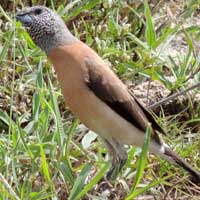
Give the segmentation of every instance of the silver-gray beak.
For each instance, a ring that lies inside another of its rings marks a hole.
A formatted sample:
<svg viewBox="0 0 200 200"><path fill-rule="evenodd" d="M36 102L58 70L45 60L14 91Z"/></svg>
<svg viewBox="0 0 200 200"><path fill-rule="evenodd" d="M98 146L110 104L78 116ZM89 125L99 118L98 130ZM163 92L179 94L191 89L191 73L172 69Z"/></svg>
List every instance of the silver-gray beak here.
<svg viewBox="0 0 200 200"><path fill-rule="evenodd" d="M16 20L21 22L24 26L30 26L32 24L33 20L28 14L17 14L15 18L16 18Z"/></svg>

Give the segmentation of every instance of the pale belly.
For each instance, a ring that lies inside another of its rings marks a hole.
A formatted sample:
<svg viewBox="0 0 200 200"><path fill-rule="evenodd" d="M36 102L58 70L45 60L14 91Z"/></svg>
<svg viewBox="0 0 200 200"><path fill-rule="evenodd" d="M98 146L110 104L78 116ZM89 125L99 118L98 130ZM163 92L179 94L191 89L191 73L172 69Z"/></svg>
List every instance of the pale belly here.
<svg viewBox="0 0 200 200"><path fill-rule="evenodd" d="M80 90L74 95L64 94L66 102L72 112L80 119L82 123L101 137L108 140L115 140L122 144L132 145L142 147L144 142L145 133L140 130L120 116L98 98L89 90ZM163 147L156 143L151 141L149 145L149 149L151 153L158 154L163 153Z"/></svg>
<svg viewBox="0 0 200 200"><path fill-rule="evenodd" d="M85 78L87 78L87 67L81 66L83 64L80 59L77 59L78 55L74 56L75 55L70 53L71 50L65 47L65 49L57 50L50 55L50 57L54 65L62 90L66 103L74 114L80 119L82 123L95 132L103 138L112 140L113 139L118 141L119 143L139 146L143 146L144 138L145 134L123 118L116 113L108 106L104 103L97 97L89 89L85 84ZM153 141L150 145L150 151L152 148L152 152L155 152L157 148ZM91 52L89 54L91 53L97 61L101 62L98 57ZM87 53L83 55L81 53L80 57L84 58L84 55L87 55ZM77 51L77 52L82 53L82 51ZM108 70L106 73L110 73ZM113 76L112 74L109 75Z"/></svg>
<svg viewBox="0 0 200 200"><path fill-rule="evenodd" d="M144 133L131 124L121 117L92 93L90 91L84 90L84 92L80 91L77 94L79 95L72 95L71 98L69 94L65 95L66 102L72 111L81 121L84 124L90 129L102 137L108 139L114 138L119 142L123 144L128 144L133 145L142 146L144 139Z"/></svg>

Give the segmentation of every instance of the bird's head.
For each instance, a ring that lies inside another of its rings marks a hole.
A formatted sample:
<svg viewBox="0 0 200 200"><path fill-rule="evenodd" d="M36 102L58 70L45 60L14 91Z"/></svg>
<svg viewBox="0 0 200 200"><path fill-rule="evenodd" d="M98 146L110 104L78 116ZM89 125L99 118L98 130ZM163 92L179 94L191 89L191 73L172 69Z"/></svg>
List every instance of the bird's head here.
<svg viewBox="0 0 200 200"><path fill-rule="evenodd" d="M66 26L64 22L60 17L60 16L50 9L46 7L42 6L35 6L33 7L25 8L24 10L20 11L16 14L16 20L21 22L24 27L25 27L32 39L36 44L37 45L48 54L52 49L63 45L69 44L77 40L69 31Z"/></svg>

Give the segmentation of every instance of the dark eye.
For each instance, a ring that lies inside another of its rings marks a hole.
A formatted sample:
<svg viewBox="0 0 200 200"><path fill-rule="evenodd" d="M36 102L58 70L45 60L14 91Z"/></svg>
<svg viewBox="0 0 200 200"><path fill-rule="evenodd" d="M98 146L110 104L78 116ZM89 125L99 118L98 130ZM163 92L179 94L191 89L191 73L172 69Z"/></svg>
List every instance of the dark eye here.
<svg viewBox="0 0 200 200"><path fill-rule="evenodd" d="M36 10L35 8L34 14L37 15L41 14L42 13L42 9L38 8Z"/></svg>

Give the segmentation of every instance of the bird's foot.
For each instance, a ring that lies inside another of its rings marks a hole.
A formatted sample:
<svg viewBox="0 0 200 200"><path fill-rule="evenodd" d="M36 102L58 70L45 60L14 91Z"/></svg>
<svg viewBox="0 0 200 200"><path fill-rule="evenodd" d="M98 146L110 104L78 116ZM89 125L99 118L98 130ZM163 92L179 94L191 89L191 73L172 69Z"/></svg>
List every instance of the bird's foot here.
<svg viewBox="0 0 200 200"><path fill-rule="evenodd" d="M119 173L122 169L122 168L125 164L126 163L126 159L119 159L118 157L117 162L115 161L116 162L112 162L112 166L110 170L108 172L106 176L106 179L109 180L113 181L116 180L117 177Z"/></svg>

